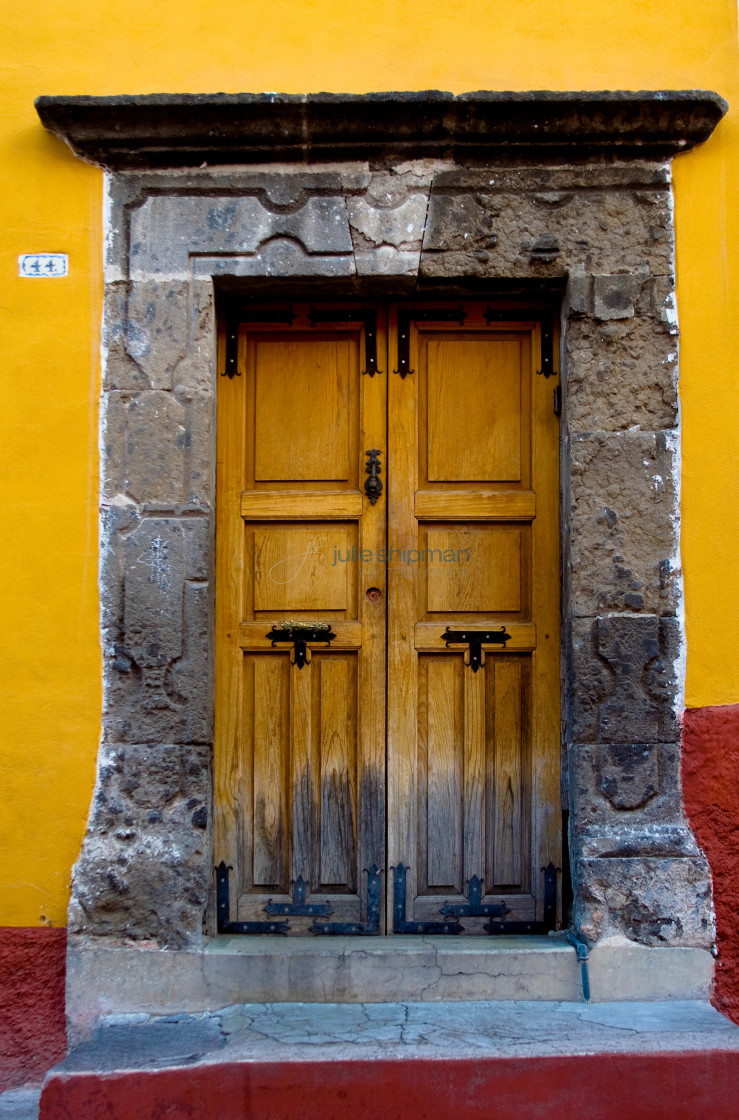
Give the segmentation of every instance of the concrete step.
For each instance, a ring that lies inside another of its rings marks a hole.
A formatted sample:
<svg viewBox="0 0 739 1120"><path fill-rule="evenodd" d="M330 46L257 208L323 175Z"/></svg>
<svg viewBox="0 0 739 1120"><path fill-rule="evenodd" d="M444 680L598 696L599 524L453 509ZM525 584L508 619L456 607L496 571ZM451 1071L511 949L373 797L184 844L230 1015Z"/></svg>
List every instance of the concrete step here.
<svg viewBox="0 0 739 1120"><path fill-rule="evenodd" d="M237 1002L376 1003L395 1001L561 1000L581 1001L583 993L581 971L574 949L562 934L556 937L372 937L276 938L244 936L214 938L202 948L163 952L156 948L100 945L94 940L70 938L67 974L67 1011L72 1039L79 1042L103 1014L144 1012L155 1014L213 1011ZM708 999L715 962L707 949L673 947L650 948L615 936L601 939L590 952L589 977L593 1001L626 1000Z"/></svg>
<svg viewBox="0 0 739 1120"><path fill-rule="evenodd" d="M164 1117L206 1120L422 1120L489 1120L492 1114L545 1120L566 1110L599 1120L735 1120L739 1114L739 1030L703 1000L581 1003L507 1000L502 1001L346 1004L264 1003L234 1005L214 1014L108 1016L48 1077L41 1097L40 1120L159 1120Z"/></svg>

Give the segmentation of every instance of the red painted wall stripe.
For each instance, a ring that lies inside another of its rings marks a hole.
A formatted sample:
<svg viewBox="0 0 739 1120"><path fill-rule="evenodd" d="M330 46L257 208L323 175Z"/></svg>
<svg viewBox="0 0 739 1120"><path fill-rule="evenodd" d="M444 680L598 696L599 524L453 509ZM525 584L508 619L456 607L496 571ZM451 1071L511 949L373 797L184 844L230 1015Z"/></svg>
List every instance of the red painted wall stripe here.
<svg viewBox="0 0 739 1120"><path fill-rule="evenodd" d="M702 1051L698 1052L639 1054L605 1054L543 1058L399 1059L273 1063L216 1063L204 1066L122 1074L73 1074L51 1078L42 1094L40 1120L207 1120L461 1120L490 1120L492 1115L547 1120L557 1116L580 1115L592 1120L735 1120L739 1114L739 1052Z"/></svg>
<svg viewBox="0 0 739 1120"><path fill-rule="evenodd" d="M0 1091L26 1084L40 1084L48 1069L66 1054L65 983L66 929L3 927L0 931Z"/></svg>
<svg viewBox="0 0 739 1120"><path fill-rule="evenodd" d="M719 958L717 966L714 1002L717 1008L739 1023L739 705L686 709L683 718L682 760L685 807L696 836L709 861L713 876Z"/></svg>

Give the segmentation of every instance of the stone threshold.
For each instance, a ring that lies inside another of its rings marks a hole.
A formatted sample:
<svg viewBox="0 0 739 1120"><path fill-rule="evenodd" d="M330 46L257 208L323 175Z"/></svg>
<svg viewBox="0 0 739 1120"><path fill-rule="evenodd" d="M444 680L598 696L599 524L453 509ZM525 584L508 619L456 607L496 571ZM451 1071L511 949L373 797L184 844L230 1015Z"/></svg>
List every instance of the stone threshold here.
<svg viewBox="0 0 739 1120"><path fill-rule="evenodd" d="M106 1016L124 1014L160 1015L215 1012L232 1005L249 1003L376 1004L406 1000L416 1002L538 1001L583 1002L581 971L573 947L561 937L480 937L281 939L246 937L215 937L200 949L164 950L149 947L105 946L83 938L70 938L67 974L67 1012L72 1042L83 1040ZM589 970L592 1002L709 999L714 962L709 951L693 948L648 948L618 936L602 940L590 951Z"/></svg>

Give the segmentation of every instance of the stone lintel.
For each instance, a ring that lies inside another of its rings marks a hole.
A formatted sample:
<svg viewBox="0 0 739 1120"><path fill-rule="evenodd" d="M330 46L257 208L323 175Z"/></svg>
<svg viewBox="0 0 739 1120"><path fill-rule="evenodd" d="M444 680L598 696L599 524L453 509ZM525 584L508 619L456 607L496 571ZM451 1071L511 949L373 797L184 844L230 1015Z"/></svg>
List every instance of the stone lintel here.
<svg viewBox="0 0 739 1120"><path fill-rule="evenodd" d="M457 95L438 91L350 94L162 94L118 96L41 96L35 104L43 125L66 141L79 157L115 170L199 166L204 162L218 164L369 159L381 164L411 151L414 158L426 156L472 160L494 157L505 162L570 162L604 156L664 160L707 139L727 110L728 104L714 91L685 91L474 92Z"/></svg>

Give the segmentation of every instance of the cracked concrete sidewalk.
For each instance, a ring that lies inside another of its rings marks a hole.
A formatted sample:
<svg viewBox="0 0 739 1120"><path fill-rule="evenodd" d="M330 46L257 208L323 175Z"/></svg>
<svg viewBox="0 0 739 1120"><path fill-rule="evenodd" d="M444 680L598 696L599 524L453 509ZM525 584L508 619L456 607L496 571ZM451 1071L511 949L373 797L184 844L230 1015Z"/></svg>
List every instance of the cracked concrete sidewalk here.
<svg viewBox="0 0 739 1120"><path fill-rule="evenodd" d="M65 1072L152 1069L196 1063L393 1057L510 1057L596 1053L739 1049L739 1028L704 1001L622 1002L592 1004L537 1001L484 1001L468 1003L313 1004L295 1003L234 1005L215 1013L159 1017L143 1015L110 1016L55 1069Z"/></svg>

